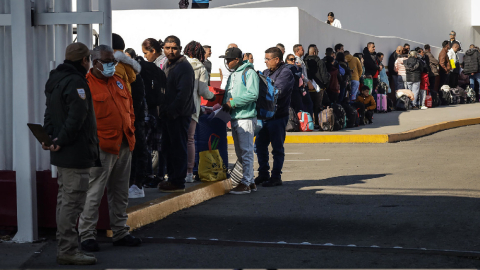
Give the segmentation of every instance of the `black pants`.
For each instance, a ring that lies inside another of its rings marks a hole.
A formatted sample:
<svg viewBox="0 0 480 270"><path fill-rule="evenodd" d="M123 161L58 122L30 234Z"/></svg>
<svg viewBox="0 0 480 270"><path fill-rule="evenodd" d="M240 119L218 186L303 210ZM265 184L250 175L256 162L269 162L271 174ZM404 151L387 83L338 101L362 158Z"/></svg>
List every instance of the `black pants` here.
<svg viewBox="0 0 480 270"><path fill-rule="evenodd" d="M449 76L451 73L448 74L442 69L441 68L439 72L440 76L440 84L439 88L440 88L444 85L449 85Z"/></svg>
<svg viewBox="0 0 480 270"><path fill-rule="evenodd" d="M327 91L327 94L329 98L330 102L330 103L334 104L332 103L339 103L339 93L338 93L331 91Z"/></svg>
<svg viewBox="0 0 480 270"><path fill-rule="evenodd" d="M209 8L209 3L192 3L192 9L204 9Z"/></svg>
<svg viewBox="0 0 480 270"><path fill-rule="evenodd" d="M307 113L308 112L312 117L314 117L313 104L311 97L309 92L308 91L304 97L302 94L302 101L303 107Z"/></svg>
<svg viewBox="0 0 480 270"><path fill-rule="evenodd" d="M309 92L313 105L313 113L312 117L313 117L315 121L315 125L319 125L319 120L318 118L319 114L323 107L322 103L323 99L323 95L325 90L320 90L320 92Z"/></svg>
<svg viewBox="0 0 480 270"><path fill-rule="evenodd" d="M430 86L429 89L430 91L434 90L432 91L438 91L437 86L438 88L437 84L437 80L438 76L430 76L429 79Z"/></svg>
<svg viewBox="0 0 480 270"><path fill-rule="evenodd" d="M448 83L451 88L455 88L459 85L458 84L459 73L455 73L451 72L449 78L449 83Z"/></svg>
<svg viewBox="0 0 480 270"><path fill-rule="evenodd" d="M135 184L140 187L143 185L143 181L147 173L147 167L150 159L151 161L151 156L147 150L147 146L145 132L145 122L135 121L135 140L136 138L135 148L132 154L130 181L131 184Z"/></svg>
<svg viewBox="0 0 480 270"><path fill-rule="evenodd" d="M305 109L302 98L302 92L297 90L293 90L291 96L291 102L290 107L297 113L300 111L305 111L309 112Z"/></svg>
<svg viewBox="0 0 480 270"><path fill-rule="evenodd" d="M168 181L179 188L185 188L185 180L187 173L187 149L188 131L190 124L191 116L179 116L175 119L162 119L162 154L164 155L167 165Z"/></svg>

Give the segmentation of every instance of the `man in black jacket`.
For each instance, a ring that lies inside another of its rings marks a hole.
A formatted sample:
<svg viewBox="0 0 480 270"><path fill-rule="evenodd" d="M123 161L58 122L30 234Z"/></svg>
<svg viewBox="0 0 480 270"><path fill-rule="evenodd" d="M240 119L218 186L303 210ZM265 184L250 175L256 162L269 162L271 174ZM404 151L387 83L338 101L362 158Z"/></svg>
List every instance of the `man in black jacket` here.
<svg viewBox="0 0 480 270"><path fill-rule="evenodd" d="M375 45L373 42L369 42L363 51L364 57L365 74L368 78L370 75L372 79L375 75L380 69L379 64L378 66L377 59L375 49Z"/></svg>
<svg viewBox="0 0 480 270"><path fill-rule="evenodd" d="M191 65L181 53L182 48L179 39L174 36L170 36L165 39L164 51L168 61L164 67L164 70L167 77L167 81L164 104L160 104L160 117L162 120L162 151L167 162L167 167L168 181L161 182L158 189L163 192L185 192L185 179L187 175L187 135L191 120L191 116L195 111L193 98L194 82L195 78L194 71Z"/></svg>
<svg viewBox="0 0 480 270"><path fill-rule="evenodd" d="M259 175L256 179L255 184L261 184L265 187L270 187L282 185L281 177L285 154L284 151L284 143L286 135L286 127L289 116L289 109L291 100L291 96L295 81L294 77L288 65L283 62L283 53L279 48L273 47L265 51L265 62L268 69L264 71L264 75L271 78L279 92L277 104L277 110L273 118L268 120L263 121L263 126L256 138L255 143L259 167L258 171ZM274 159L272 173L270 178L269 154L268 149L270 143L272 146L272 154Z"/></svg>
<svg viewBox="0 0 480 270"><path fill-rule="evenodd" d="M305 64L307 68L307 72L309 80L315 82L316 88L309 88L309 93L313 102L314 112L312 116L315 120L315 125L319 128L319 121L318 116L321 110L322 106L323 96L326 88L330 82L330 75L328 72L324 61L318 57L318 48L314 45L309 45L309 53L304 59Z"/></svg>
<svg viewBox="0 0 480 270"><path fill-rule="evenodd" d="M399 55L402 54L403 48L402 46L398 46L394 52L390 55L388 62L388 67L389 77L391 77L391 81L393 81L393 89L394 91L397 90L396 87L398 80L398 72L396 72L394 67L395 65L395 63Z"/></svg>
<svg viewBox="0 0 480 270"><path fill-rule="evenodd" d="M44 117L44 128L53 140L54 144L48 147L42 144L43 149L51 151L51 164L58 167L58 182L59 186L57 201L57 263L64 265L74 264L79 265L88 265L96 263L96 259L93 255L80 252L78 248L78 235L75 229L78 217L83 210L89 185L90 168L99 165L98 155L99 157L96 120L93 106L91 93L85 77L90 66L90 51L83 43L74 43L67 46L64 63L51 72L45 87L46 101L46 109Z"/></svg>

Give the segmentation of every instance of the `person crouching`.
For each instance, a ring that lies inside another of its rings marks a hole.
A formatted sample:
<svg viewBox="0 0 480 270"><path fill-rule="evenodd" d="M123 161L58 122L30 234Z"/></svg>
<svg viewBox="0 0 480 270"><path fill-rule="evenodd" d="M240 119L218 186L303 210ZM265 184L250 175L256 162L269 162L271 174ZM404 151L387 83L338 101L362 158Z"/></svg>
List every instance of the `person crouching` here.
<svg viewBox="0 0 480 270"><path fill-rule="evenodd" d="M361 93L357 97L355 105L359 111L361 121L361 123L363 119L362 114L366 120L369 124L373 123L372 119L373 119L374 110L376 109L376 103L372 95L369 94L370 88L367 86L363 86L361 89Z"/></svg>

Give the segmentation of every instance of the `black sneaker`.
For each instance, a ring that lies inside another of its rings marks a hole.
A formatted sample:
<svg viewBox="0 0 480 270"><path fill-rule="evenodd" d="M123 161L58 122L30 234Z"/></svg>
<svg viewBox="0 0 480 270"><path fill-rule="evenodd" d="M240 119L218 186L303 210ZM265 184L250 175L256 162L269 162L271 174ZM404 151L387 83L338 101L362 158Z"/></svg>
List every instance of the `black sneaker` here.
<svg viewBox="0 0 480 270"><path fill-rule="evenodd" d="M165 178L156 176L152 178L150 177L146 177L144 182L143 187L148 188L157 188L159 183L165 180L163 179Z"/></svg>
<svg viewBox="0 0 480 270"><path fill-rule="evenodd" d="M81 245L82 250L89 252L96 252L100 250L97 241L94 239L89 239L82 242Z"/></svg>
<svg viewBox="0 0 480 270"><path fill-rule="evenodd" d="M116 246L128 246L130 247L139 246L142 242L140 238L137 238L129 234L121 239L113 242L113 245Z"/></svg>
<svg viewBox="0 0 480 270"><path fill-rule="evenodd" d="M270 180L270 177L268 176L263 175L259 175L259 176L255 178L255 184L258 185L262 184L262 183Z"/></svg>
<svg viewBox="0 0 480 270"><path fill-rule="evenodd" d="M270 180L263 183L262 186L265 187L270 187L281 186L283 184L281 179L279 178L271 178Z"/></svg>

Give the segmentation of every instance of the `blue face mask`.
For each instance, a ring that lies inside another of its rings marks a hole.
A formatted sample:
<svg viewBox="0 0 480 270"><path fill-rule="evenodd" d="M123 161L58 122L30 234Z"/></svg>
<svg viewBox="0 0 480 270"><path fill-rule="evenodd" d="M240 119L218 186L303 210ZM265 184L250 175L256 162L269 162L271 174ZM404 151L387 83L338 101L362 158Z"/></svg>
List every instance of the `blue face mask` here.
<svg viewBox="0 0 480 270"><path fill-rule="evenodd" d="M107 77L111 77L115 74L115 70L116 64L115 62L107 63L103 63L100 60L100 64L101 62L103 67L103 71L97 68L102 74L103 76Z"/></svg>

